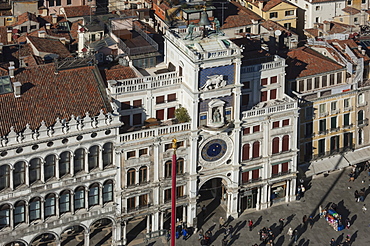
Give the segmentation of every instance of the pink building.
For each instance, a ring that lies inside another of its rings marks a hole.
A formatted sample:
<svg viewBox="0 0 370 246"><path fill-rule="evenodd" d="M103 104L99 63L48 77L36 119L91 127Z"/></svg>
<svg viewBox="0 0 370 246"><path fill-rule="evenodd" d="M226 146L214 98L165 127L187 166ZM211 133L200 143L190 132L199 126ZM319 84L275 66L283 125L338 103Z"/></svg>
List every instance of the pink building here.
<svg viewBox="0 0 370 246"><path fill-rule="evenodd" d="M91 6L91 13L94 13L96 8L96 0L44 0L44 5L47 9L48 11L47 15L55 14L59 15L60 14L64 14L60 12L60 9L63 7L74 6L85 6L83 5Z"/></svg>

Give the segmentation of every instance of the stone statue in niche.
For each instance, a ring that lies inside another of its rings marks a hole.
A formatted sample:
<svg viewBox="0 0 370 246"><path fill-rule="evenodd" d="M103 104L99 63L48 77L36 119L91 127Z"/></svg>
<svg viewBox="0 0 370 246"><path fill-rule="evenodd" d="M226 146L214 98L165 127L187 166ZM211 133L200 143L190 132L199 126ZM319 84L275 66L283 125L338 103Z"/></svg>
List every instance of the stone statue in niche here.
<svg viewBox="0 0 370 246"><path fill-rule="evenodd" d="M228 81L224 80L224 75L210 75L212 76L207 76L208 79L207 80L202 88L205 91L209 90L214 89L220 88L226 86L227 82Z"/></svg>
<svg viewBox="0 0 370 246"><path fill-rule="evenodd" d="M221 121L221 114L219 109L217 107L214 111L213 116L213 123L220 123Z"/></svg>

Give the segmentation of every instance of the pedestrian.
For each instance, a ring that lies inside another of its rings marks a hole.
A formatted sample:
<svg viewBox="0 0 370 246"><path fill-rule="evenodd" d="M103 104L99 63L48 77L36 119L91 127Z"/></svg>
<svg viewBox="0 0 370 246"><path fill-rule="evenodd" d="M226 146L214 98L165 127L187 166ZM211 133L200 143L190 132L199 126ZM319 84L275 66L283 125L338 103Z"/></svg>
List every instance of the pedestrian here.
<svg viewBox="0 0 370 246"><path fill-rule="evenodd" d="M228 240L225 238L223 238L221 242L222 242L222 246L227 246L228 244Z"/></svg>
<svg viewBox="0 0 370 246"><path fill-rule="evenodd" d="M203 239L204 238L203 229L200 229L198 232L198 239L199 241Z"/></svg>
<svg viewBox="0 0 370 246"><path fill-rule="evenodd" d="M370 166L368 169L368 175L370 178Z"/></svg>
<svg viewBox="0 0 370 246"><path fill-rule="evenodd" d="M365 205L365 203L362 208L363 213L365 213L367 209Z"/></svg>
<svg viewBox="0 0 370 246"><path fill-rule="evenodd" d="M349 229L351 225L350 222L349 218L348 217L345 221L345 225L347 229Z"/></svg>
<svg viewBox="0 0 370 246"><path fill-rule="evenodd" d="M347 235L344 242L343 241L343 245L349 246L350 244L350 240L351 242L350 237L350 235Z"/></svg>
<svg viewBox="0 0 370 246"><path fill-rule="evenodd" d="M296 229L293 231L294 243L296 244L298 240L298 231Z"/></svg>
<svg viewBox="0 0 370 246"><path fill-rule="evenodd" d="M167 235L167 241L170 241L171 235L171 230L168 230Z"/></svg>
<svg viewBox="0 0 370 246"><path fill-rule="evenodd" d="M331 238L329 246L336 246L336 242L334 238Z"/></svg>
<svg viewBox="0 0 370 246"><path fill-rule="evenodd" d="M304 197L305 192L305 188L302 183L301 188L301 197Z"/></svg>
<svg viewBox="0 0 370 246"><path fill-rule="evenodd" d="M297 191L297 200L300 200L301 196L301 186L298 186Z"/></svg>
<svg viewBox="0 0 370 246"><path fill-rule="evenodd" d="M249 231L252 231L253 227L253 221L251 220L248 221Z"/></svg>
<svg viewBox="0 0 370 246"><path fill-rule="evenodd" d="M287 235L291 237L289 238L292 239L293 235L293 229L290 227L288 230Z"/></svg>
<svg viewBox="0 0 370 246"><path fill-rule="evenodd" d="M355 178L357 178L359 174L360 169L356 164L355 166Z"/></svg>
<svg viewBox="0 0 370 246"><path fill-rule="evenodd" d="M219 221L219 228L222 228L225 223L225 221L222 216L221 218L220 216Z"/></svg>
<svg viewBox="0 0 370 246"><path fill-rule="evenodd" d="M226 229L226 232L225 230L226 237L230 237L230 239L232 239L232 235L233 229L232 225L228 225L230 226Z"/></svg>
<svg viewBox="0 0 370 246"><path fill-rule="evenodd" d="M188 236L188 232L186 227L185 226L182 230L183 240L186 240Z"/></svg>
<svg viewBox="0 0 370 246"><path fill-rule="evenodd" d="M284 227L284 219L282 218L279 219L280 232L282 232Z"/></svg>
<svg viewBox="0 0 370 246"><path fill-rule="evenodd" d="M202 208L203 216L207 215L206 214L206 212L207 210L205 205L203 205Z"/></svg>
<svg viewBox="0 0 370 246"><path fill-rule="evenodd" d="M355 190L354 195L356 203L357 202L359 202L359 194L358 190Z"/></svg>
<svg viewBox="0 0 370 246"><path fill-rule="evenodd" d="M322 207L323 206L319 205L319 213L320 219L323 215L323 212Z"/></svg>
<svg viewBox="0 0 370 246"><path fill-rule="evenodd" d="M314 223L313 218L312 216L309 216L308 222L310 225L311 230L312 228Z"/></svg>
<svg viewBox="0 0 370 246"><path fill-rule="evenodd" d="M303 226L304 225L306 225L307 221L307 215L304 215L302 219Z"/></svg>
<svg viewBox="0 0 370 246"><path fill-rule="evenodd" d="M355 178L355 175L353 171L349 174L349 182L352 181L354 182Z"/></svg>
<svg viewBox="0 0 370 246"><path fill-rule="evenodd" d="M275 245L272 239L270 239L267 244L267 245L272 246L274 246Z"/></svg>

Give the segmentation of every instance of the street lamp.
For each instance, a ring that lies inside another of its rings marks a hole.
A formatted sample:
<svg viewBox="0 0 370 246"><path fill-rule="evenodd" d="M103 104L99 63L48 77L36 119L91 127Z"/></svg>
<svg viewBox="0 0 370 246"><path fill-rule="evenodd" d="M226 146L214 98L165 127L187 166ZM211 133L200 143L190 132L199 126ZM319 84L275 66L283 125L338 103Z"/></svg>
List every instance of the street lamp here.
<svg viewBox="0 0 370 246"><path fill-rule="evenodd" d="M172 141L173 154L172 159L172 177L171 204L172 211L171 212L171 246L175 246L176 235L175 233L176 213L176 159L177 139L174 138Z"/></svg>

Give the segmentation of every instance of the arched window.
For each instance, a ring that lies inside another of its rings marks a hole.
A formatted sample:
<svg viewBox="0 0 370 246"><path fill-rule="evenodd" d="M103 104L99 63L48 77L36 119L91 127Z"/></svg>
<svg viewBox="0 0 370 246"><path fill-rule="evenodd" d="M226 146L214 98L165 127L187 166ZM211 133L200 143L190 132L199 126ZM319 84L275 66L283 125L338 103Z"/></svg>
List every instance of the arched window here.
<svg viewBox="0 0 370 246"><path fill-rule="evenodd" d="M274 139L273 137L272 144L272 154L280 153L279 152L279 137L275 137Z"/></svg>
<svg viewBox="0 0 370 246"><path fill-rule="evenodd" d="M176 163L176 174L179 175L184 173L184 160L183 158L179 158Z"/></svg>
<svg viewBox="0 0 370 246"><path fill-rule="evenodd" d="M41 219L41 201L39 197L37 197L32 199L31 199L29 203L29 221L31 222L36 220Z"/></svg>
<svg viewBox="0 0 370 246"><path fill-rule="evenodd" d="M59 177L62 177L70 173L70 169L71 153L67 151L66 152L62 152L60 155L59 164Z"/></svg>
<svg viewBox="0 0 370 246"><path fill-rule="evenodd" d="M85 188L81 186L79 187L77 187L74 194L74 209L77 210L84 208L85 208Z"/></svg>
<svg viewBox="0 0 370 246"><path fill-rule="evenodd" d="M142 166L141 168L140 166L139 173L139 182L140 184L148 182L147 181L147 168L146 166Z"/></svg>
<svg viewBox="0 0 370 246"><path fill-rule="evenodd" d="M14 188L16 188L24 184L25 184L25 162L21 161L16 163L15 162L13 173L13 182Z"/></svg>
<svg viewBox="0 0 370 246"><path fill-rule="evenodd" d="M41 176L41 162L40 158L35 158L31 160L29 164L29 180L30 184L35 183L35 182L40 180Z"/></svg>
<svg viewBox="0 0 370 246"><path fill-rule="evenodd" d="M172 175L172 161L166 161L165 164L165 178L171 177Z"/></svg>
<svg viewBox="0 0 370 246"><path fill-rule="evenodd" d="M4 228L5 227L9 227L10 225L10 206L9 204L5 204L0 206L0 229Z"/></svg>
<svg viewBox="0 0 370 246"><path fill-rule="evenodd" d="M282 139L282 151L289 151L289 135L284 135Z"/></svg>
<svg viewBox="0 0 370 246"><path fill-rule="evenodd" d="M358 96L358 104L361 105L365 103L365 100L363 92L362 94L361 92Z"/></svg>
<svg viewBox="0 0 370 246"><path fill-rule="evenodd" d="M252 155L254 155L251 157L256 158L260 157L260 145L259 141L257 141L253 143L253 148L252 153L253 151Z"/></svg>
<svg viewBox="0 0 370 246"><path fill-rule="evenodd" d="M88 196L89 207L100 204L99 203L99 184L95 183L91 185L89 189Z"/></svg>
<svg viewBox="0 0 370 246"><path fill-rule="evenodd" d="M107 143L103 145L102 160L103 158L103 167L105 167L113 164L113 144L111 143Z"/></svg>
<svg viewBox="0 0 370 246"><path fill-rule="evenodd" d="M25 221L25 215L26 205L25 201L19 201L15 203L14 208L14 215L13 213L14 220L14 224L15 226L21 223L24 223Z"/></svg>
<svg viewBox="0 0 370 246"><path fill-rule="evenodd" d="M358 112L358 116L357 114L358 117L357 118L359 126L361 124L363 124L364 118L364 112L365 111L361 110L359 111Z"/></svg>
<svg viewBox="0 0 370 246"><path fill-rule="evenodd" d="M56 159L55 155L49 155L45 158L44 171L44 175L45 181L49 180L50 178L55 177L55 165Z"/></svg>
<svg viewBox="0 0 370 246"><path fill-rule="evenodd" d="M245 144L243 145L242 154L242 161L249 160L250 158L249 151L250 153L250 144Z"/></svg>
<svg viewBox="0 0 370 246"><path fill-rule="evenodd" d="M69 190L65 190L60 193L59 204L59 213L61 214L66 213L71 211L70 205L71 201L70 192Z"/></svg>
<svg viewBox="0 0 370 246"><path fill-rule="evenodd" d="M9 188L10 182L10 169L9 165L3 165L1 166L0 167L0 190L5 190L3 189Z"/></svg>
<svg viewBox="0 0 370 246"><path fill-rule="evenodd" d="M56 215L56 205L55 200L56 202L55 195L56 194L49 194L45 197L44 208L44 217L47 218Z"/></svg>
<svg viewBox="0 0 370 246"><path fill-rule="evenodd" d="M108 180L104 183L103 188L103 204L113 201L113 182L112 180Z"/></svg>
<svg viewBox="0 0 370 246"><path fill-rule="evenodd" d="M98 167L99 165L99 146L93 146L89 148L88 157L88 167L89 171L90 171Z"/></svg>
<svg viewBox="0 0 370 246"><path fill-rule="evenodd" d="M129 169L127 172L127 186L135 185L135 180L136 170L132 168L133 169Z"/></svg>
<svg viewBox="0 0 370 246"><path fill-rule="evenodd" d="M85 150L81 148L79 149L77 149L74 154L74 172L75 174L84 170L85 160Z"/></svg>

